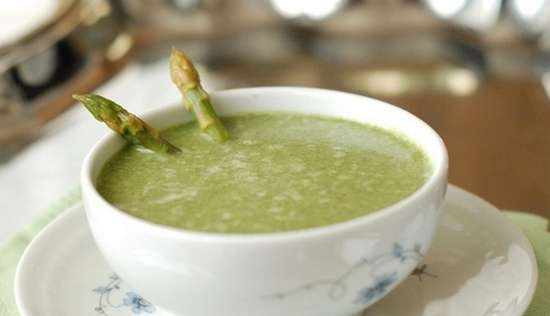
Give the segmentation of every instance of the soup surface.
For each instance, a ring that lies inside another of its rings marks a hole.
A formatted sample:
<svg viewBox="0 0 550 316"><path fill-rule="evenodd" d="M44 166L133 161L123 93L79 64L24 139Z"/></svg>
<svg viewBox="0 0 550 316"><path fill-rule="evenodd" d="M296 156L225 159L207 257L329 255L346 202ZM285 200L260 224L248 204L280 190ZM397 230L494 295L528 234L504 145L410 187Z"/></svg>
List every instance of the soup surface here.
<svg viewBox="0 0 550 316"><path fill-rule="evenodd" d="M194 122L172 127L163 131L163 136L184 150L180 155L160 155L134 145L128 145L112 157L102 169L97 181L97 188L105 199L129 214L155 223L197 231L224 233L262 233L287 231L322 226L352 219L375 211L392 204L410 195L422 185L431 172L431 166L425 154L414 144L398 134L379 128L346 120L289 113L255 113L222 118L233 138L222 144L212 143L202 135Z"/></svg>

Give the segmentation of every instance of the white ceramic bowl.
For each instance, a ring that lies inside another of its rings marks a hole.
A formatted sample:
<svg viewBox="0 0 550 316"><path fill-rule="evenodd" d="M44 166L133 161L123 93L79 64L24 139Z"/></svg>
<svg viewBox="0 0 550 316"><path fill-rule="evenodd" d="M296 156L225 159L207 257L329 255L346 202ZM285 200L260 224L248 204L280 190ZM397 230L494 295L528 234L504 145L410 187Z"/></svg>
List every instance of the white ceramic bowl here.
<svg viewBox="0 0 550 316"><path fill-rule="evenodd" d="M102 166L125 142L113 132L102 138L90 151L84 162L81 177L84 203L92 233L102 253L117 274L158 307L175 315L192 316L346 316L358 313L383 296L409 275L427 250L433 237L439 219L447 183L447 153L441 138L424 122L400 108L366 97L334 91L306 88L267 87L230 90L212 93L213 104L221 115L249 112L266 112L282 111L323 115L370 123L404 134L417 143L428 155L433 165L433 172L425 184L415 193L395 204L374 213L348 221L318 228L276 233L250 235L202 233L162 226L139 219L121 211L104 200L95 189L95 181ZM156 127L163 128L192 119L181 105L174 105L148 113L144 118Z"/></svg>

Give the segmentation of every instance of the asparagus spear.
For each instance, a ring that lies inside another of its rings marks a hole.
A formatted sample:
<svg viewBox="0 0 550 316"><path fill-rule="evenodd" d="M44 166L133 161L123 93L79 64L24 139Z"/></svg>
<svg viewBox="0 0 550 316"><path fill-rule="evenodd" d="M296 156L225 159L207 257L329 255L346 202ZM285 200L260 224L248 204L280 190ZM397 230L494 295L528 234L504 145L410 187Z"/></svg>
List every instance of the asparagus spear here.
<svg viewBox="0 0 550 316"><path fill-rule="evenodd" d="M155 152L162 153L173 153L180 152L180 149L170 143L161 137L159 132L156 128L152 127L136 116L128 112L124 108L113 101L98 95L92 94L84 95L73 95L74 99L82 103L92 114L97 120L105 123L110 128L125 138L128 142L141 145Z"/></svg>
<svg viewBox="0 0 550 316"><path fill-rule="evenodd" d="M229 138L228 132L213 109L208 95L201 85L199 76L197 71L190 60L180 51L172 47L170 58L170 71L172 80L182 94L184 107L189 111L193 111L202 131L209 135L215 142L223 142Z"/></svg>

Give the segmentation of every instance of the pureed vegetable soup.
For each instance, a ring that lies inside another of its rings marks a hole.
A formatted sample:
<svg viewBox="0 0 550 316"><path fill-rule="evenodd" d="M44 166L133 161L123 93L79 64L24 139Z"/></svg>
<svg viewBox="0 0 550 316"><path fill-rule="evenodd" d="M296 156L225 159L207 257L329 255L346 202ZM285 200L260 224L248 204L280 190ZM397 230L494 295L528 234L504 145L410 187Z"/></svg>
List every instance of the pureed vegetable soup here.
<svg viewBox="0 0 550 316"><path fill-rule="evenodd" d="M427 157L417 146L404 137L380 128L345 120L300 114L270 113L256 113L223 118L224 123L232 136L230 140L220 144L213 143L201 134L194 121L164 130L163 137L184 150L179 155L159 155L135 145L128 145L110 159L100 172L97 187L101 195L112 204L130 214L155 223L198 231L225 233L261 233L287 231L327 225L352 219L373 212L407 197L423 184L431 172L431 166Z"/></svg>

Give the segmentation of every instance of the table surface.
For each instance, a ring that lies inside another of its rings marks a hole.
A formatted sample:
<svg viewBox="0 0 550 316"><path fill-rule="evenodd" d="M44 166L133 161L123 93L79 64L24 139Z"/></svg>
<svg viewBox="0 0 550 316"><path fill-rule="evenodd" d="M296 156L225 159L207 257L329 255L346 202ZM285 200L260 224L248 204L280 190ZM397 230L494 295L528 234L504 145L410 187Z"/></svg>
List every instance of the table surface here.
<svg viewBox="0 0 550 316"><path fill-rule="evenodd" d="M388 99L388 101L401 106L423 119L441 135L448 149L450 166L449 181L484 198L499 208L535 212L550 219L550 102L540 81L533 78L524 79L489 80L474 94L466 97L434 96L422 96Z"/></svg>
<svg viewBox="0 0 550 316"><path fill-rule="evenodd" d="M422 118L439 132L448 146L450 158L450 181L481 196L501 208L524 210L538 213L550 218L550 104L540 83L534 80L505 80L488 82L472 96L456 98L438 95L387 99L393 103L398 104ZM46 210L48 206L78 186L80 165L87 151L106 131L104 126L94 121L82 107L74 106L50 123L40 138L8 161L0 165L0 243ZM126 105L130 111L137 113L159 106L179 101L178 93L172 86L167 74L167 60L163 59L143 66L134 63L99 89L99 93L106 95ZM214 81L206 79L208 89L220 88Z"/></svg>

